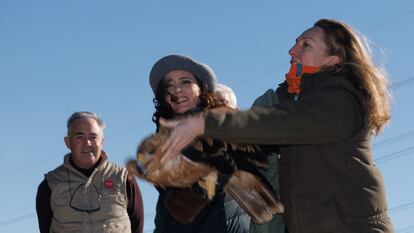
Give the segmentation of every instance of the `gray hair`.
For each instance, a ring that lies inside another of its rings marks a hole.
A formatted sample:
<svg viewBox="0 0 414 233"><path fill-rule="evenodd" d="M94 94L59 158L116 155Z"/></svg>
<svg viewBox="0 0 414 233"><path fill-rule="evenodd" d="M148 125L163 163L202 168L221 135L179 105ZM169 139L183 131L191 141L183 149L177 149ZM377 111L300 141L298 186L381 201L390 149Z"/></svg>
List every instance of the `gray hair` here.
<svg viewBox="0 0 414 233"><path fill-rule="evenodd" d="M233 90L229 87L223 84L217 82L215 92L218 95L219 99L223 100L229 108L230 107L236 109L237 107L237 99L235 94Z"/></svg>
<svg viewBox="0 0 414 233"><path fill-rule="evenodd" d="M105 127L105 123L98 117L96 113L85 111L80 111L72 114L69 118L67 122L68 136L71 127L74 121L75 121L82 118L91 118L95 120L102 131Z"/></svg>

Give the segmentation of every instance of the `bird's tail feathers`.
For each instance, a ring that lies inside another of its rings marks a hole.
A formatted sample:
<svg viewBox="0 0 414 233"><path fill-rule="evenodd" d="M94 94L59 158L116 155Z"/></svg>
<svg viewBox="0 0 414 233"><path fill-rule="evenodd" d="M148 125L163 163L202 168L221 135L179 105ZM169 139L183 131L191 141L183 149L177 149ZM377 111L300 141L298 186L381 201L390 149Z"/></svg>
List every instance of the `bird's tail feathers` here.
<svg viewBox="0 0 414 233"><path fill-rule="evenodd" d="M241 208L243 208L247 214L251 217L252 221L259 224L272 220L274 214L282 214L284 209L283 205L277 197L273 190L269 189L268 185L264 184L260 178L250 173L243 171L239 170L231 177L227 185L224 187L224 191L237 201Z"/></svg>

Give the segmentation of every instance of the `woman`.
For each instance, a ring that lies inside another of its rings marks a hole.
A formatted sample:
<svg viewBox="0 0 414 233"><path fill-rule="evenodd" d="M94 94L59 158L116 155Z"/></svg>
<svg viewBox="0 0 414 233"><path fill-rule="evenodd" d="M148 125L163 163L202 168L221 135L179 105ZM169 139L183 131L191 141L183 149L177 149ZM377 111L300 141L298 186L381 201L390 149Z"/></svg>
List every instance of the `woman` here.
<svg viewBox="0 0 414 233"><path fill-rule="evenodd" d="M160 194L157 204L155 223L156 228L154 232L159 233L167 232L172 233L206 233L210 232L221 233L243 233L248 232L249 224L249 217L238 205L234 200L227 199L221 190L210 202L198 186L195 184L193 188L185 189L165 189L157 187ZM207 108L224 106L226 101L218 98L214 94L216 83L216 78L213 72L207 65L199 63L189 57L180 55L169 55L156 62L151 71L150 76L150 83L155 95L154 101L156 110L153 117L158 129L160 116L167 119L174 118L181 115L199 112ZM220 178L226 178L219 176L219 181L225 181ZM218 185L219 191L222 187Z"/></svg>
<svg viewBox="0 0 414 233"><path fill-rule="evenodd" d="M219 139L236 142L279 145L280 150L279 169L280 176L281 198L285 208L284 219L289 232L394 232L388 215L383 178L374 163L370 143L373 135L379 134L390 118L389 95L387 89L387 79L379 67L375 66L361 37L348 25L334 20L321 19L298 37L295 44L289 51L292 66L284 81L277 90L280 103L269 107L255 108L247 111L234 113L208 113L203 116L199 115L179 122L165 122L165 126L176 127L164 147L166 154L163 159L168 159L174 152L178 151L197 135L204 135Z"/></svg>

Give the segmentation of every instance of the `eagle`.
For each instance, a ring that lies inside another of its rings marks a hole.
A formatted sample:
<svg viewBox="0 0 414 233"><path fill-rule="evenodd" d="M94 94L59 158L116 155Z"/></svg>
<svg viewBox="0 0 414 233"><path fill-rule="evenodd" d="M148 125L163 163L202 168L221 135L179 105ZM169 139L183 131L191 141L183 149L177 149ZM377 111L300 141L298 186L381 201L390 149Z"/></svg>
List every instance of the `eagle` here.
<svg viewBox="0 0 414 233"><path fill-rule="evenodd" d="M266 154L259 146L230 143L205 137L198 137L178 155L172 159L162 163L160 161L163 155L161 148L171 133L171 129L160 127L157 133L151 135L143 140L138 147L136 158L131 160L126 163L126 167L130 173L140 178L157 186L164 187L187 188L196 183L205 190L209 199L213 198L216 192L216 186L219 175L224 174L228 176L228 180L224 185L223 189L227 196L232 197L245 211L251 218L256 223L260 224L271 220L274 214L279 214L283 213L284 207L277 195L269 183L260 172L258 168L265 168L267 165Z"/></svg>

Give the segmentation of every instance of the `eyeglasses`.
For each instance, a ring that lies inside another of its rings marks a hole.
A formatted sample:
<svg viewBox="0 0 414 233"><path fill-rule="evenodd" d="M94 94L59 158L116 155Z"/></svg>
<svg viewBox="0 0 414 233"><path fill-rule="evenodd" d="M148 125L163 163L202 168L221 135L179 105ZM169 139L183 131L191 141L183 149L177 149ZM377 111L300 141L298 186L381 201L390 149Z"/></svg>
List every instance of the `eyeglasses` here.
<svg viewBox="0 0 414 233"><path fill-rule="evenodd" d="M101 197L102 183L99 191L98 189L94 184L90 184L87 188L85 183L83 183L78 186L74 190L73 195L72 192L71 181L69 171L67 172L68 176L70 193L71 200L70 198L70 207L78 211L86 212L89 213L97 211L101 210L100 209Z"/></svg>

